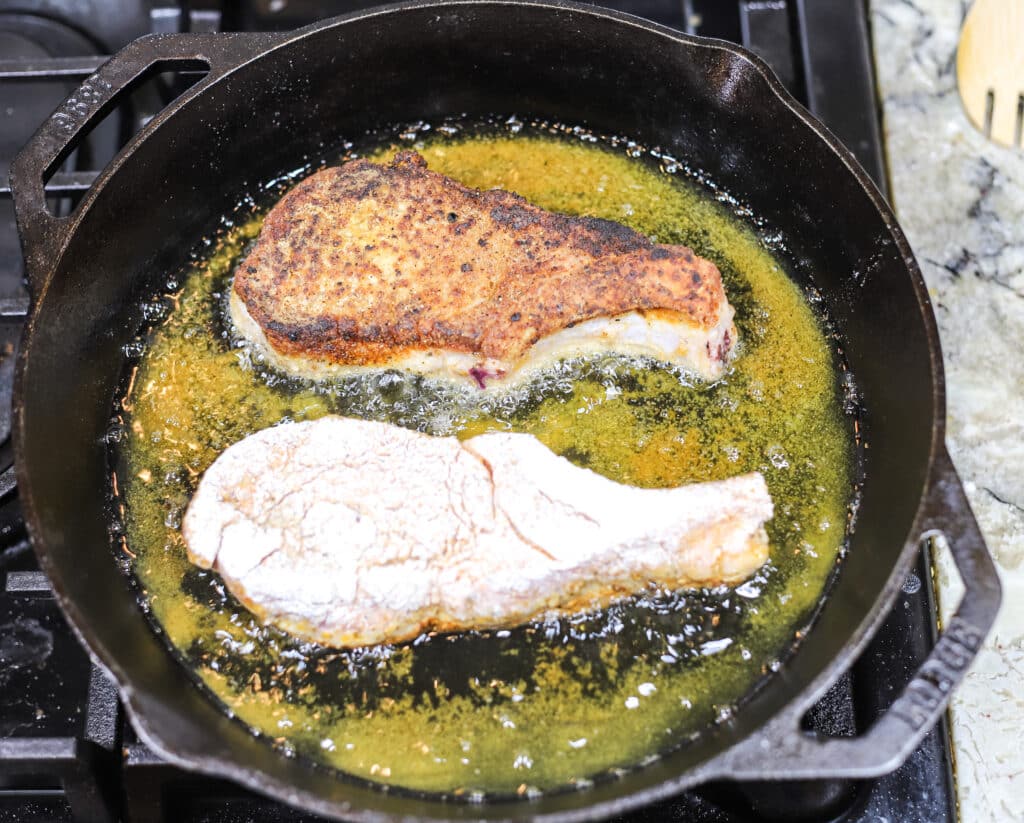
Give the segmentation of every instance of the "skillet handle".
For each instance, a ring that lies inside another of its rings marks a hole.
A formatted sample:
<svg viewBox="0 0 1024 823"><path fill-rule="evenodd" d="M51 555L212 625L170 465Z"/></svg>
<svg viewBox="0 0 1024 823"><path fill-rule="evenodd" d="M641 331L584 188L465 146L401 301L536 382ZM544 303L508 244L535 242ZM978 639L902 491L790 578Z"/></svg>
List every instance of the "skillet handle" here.
<svg viewBox="0 0 1024 823"><path fill-rule="evenodd" d="M83 136L117 104L119 99L155 73L173 70L209 70L205 77L182 94L178 99L191 97L265 48L282 41L284 35L271 33L152 34L129 43L82 83L79 87L42 125L12 162L10 175L16 218L23 249L28 287L33 298L39 294L68 236L74 216L57 217L50 213L45 200L44 183L75 148ZM159 113L151 122L155 125L164 119Z"/></svg>
<svg viewBox="0 0 1024 823"><path fill-rule="evenodd" d="M818 694L788 707L763 728L715 762L709 777L745 780L767 780L841 778L859 779L878 776L895 770L909 757L945 710L952 692L973 662L998 613L1001 597L999 578L949 455L943 447L934 459L928 494L924 502L921 541L945 537L965 588L964 595L929 656L888 710L859 738L827 738L800 730L800 721Z"/></svg>

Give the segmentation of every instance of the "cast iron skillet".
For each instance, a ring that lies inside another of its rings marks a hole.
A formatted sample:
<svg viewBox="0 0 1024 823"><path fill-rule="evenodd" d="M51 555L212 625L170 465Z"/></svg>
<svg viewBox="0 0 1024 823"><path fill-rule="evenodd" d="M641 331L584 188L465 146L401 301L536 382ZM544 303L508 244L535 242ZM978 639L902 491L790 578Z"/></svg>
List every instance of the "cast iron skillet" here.
<svg viewBox="0 0 1024 823"><path fill-rule="evenodd" d="M174 763L223 776L321 813L366 821L392 817L574 820L619 812L713 778L761 779L871 776L894 769L937 719L992 623L1001 597L997 578L943 443L944 402L939 343L922 277L894 217L852 156L791 99L763 63L730 44L693 38L625 15L566 3L470 0L409 4L353 14L291 33L151 36L132 43L86 81L43 126L12 165L12 184L34 301L18 359L14 420L19 488L32 541L72 626L115 680L143 739ZM866 484L844 569L798 653L728 722L709 729L698 741L643 769L583 790L528 800L471 805L380 789L283 757L229 718L199 691L147 623L111 548L104 439L123 362L121 348L142 325L140 303L240 195L369 127L458 114L512 113L582 125L655 145L701 169L785 236L795 277L812 280L823 295L862 395L867 420ZM942 534L949 542L968 591L931 656L890 710L860 739L816 739L799 730L800 715L852 662L891 604L923 538ZM209 74L155 118L101 175L72 216L55 219L46 209L42 185L84 132L123 92L156 70L209 67Z"/></svg>

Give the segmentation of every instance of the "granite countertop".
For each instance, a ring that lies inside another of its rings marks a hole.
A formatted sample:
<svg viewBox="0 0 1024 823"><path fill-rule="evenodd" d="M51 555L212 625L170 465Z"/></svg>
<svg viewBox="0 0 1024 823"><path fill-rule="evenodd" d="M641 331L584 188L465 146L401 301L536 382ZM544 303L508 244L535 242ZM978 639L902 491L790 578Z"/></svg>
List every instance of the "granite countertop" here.
<svg viewBox="0 0 1024 823"><path fill-rule="evenodd" d="M975 665L953 699L951 712L959 799L963 822L1024 820L1024 508L1024 150L1005 149L988 141L971 126L962 110L956 86L956 50L959 31L970 4L967 0L871 0L871 19L894 206L923 271L936 312L945 363L948 398L948 446L1000 572L1004 589L1003 610ZM959 598L959 582L951 560L940 551L938 566L943 614L949 614Z"/></svg>

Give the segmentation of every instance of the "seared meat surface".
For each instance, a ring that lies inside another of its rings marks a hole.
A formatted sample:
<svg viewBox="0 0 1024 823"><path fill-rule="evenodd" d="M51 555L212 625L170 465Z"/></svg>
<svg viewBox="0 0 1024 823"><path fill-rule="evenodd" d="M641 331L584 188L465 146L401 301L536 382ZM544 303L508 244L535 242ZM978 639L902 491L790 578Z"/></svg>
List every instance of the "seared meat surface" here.
<svg viewBox="0 0 1024 823"><path fill-rule="evenodd" d="M559 457L530 435L495 432L460 441L453 437L436 438L386 424L328 416L314 422L285 424L259 432L228 448L206 472L186 513L183 530L191 561L220 573L230 590L258 616L298 636L332 646L354 646L406 640L428 630L450 631L515 626L548 612L567 612L602 606L652 585L675 588L737 583L759 568L769 556L764 523L773 516L772 502L759 473L671 489L643 489L621 485Z"/></svg>
<svg viewBox="0 0 1024 823"><path fill-rule="evenodd" d="M683 246L657 245L631 229L608 220L570 217L545 211L503 190L477 191L428 170L419 154L403 151L387 166L359 160L318 172L297 185L269 213L256 244L238 270L231 295L231 313L236 327L259 347L274 366L313 379L365 367L393 367L485 385L506 380L561 357L611 350L660 358L711 380L722 375L737 335L718 269Z"/></svg>

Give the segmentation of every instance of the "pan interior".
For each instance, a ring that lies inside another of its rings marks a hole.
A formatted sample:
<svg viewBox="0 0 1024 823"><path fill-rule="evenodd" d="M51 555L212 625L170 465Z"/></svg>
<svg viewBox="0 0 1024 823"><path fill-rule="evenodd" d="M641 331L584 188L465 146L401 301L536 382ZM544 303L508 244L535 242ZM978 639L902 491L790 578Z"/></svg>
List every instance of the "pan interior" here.
<svg viewBox="0 0 1024 823"><path fill-rule="evenodd" d="M810 619L836 565L854 497L853 424L842 398L841 363L830 346L811 285L798 286L785 275L785 248L757 234L757 222L742 205L685 179L685 165L625 140L599 139L588 131L509 120L485 127L452 121L346 147L343 156L374 152L379 159L414 144L432 167L475 187L508 187L547 209L617 219L663 242L685 243L720 266L744 344L728 378L706 387L657 364L610 357L562 364L520 389L493 399L390 372L314 386L264 370L225 323L224 301L233 268L258 229L266 205L243 207L211 241L210 252L167 280L167 290L150 301L150 327L132 343L127 386L117 422L127 438L118 446L118 487L127 506L127 543L145 607L184 664L227 709L282 751L367 779L421 791L471 795L526 794L582 785L682 745L731 713L785 657ZM740 588L684 593L650 592L603 611L544 621L508 631L421 638L410 644L341 651L317 647L257 623L212 574L188 565L179 531L181 515L201 473L224 448L251 432L287 419L311 419L331 412L384 420L436 434L470 435L498 428L532 432L559 454L621 482L660 488L762 470L776 503L770 564Z"/></svg>

